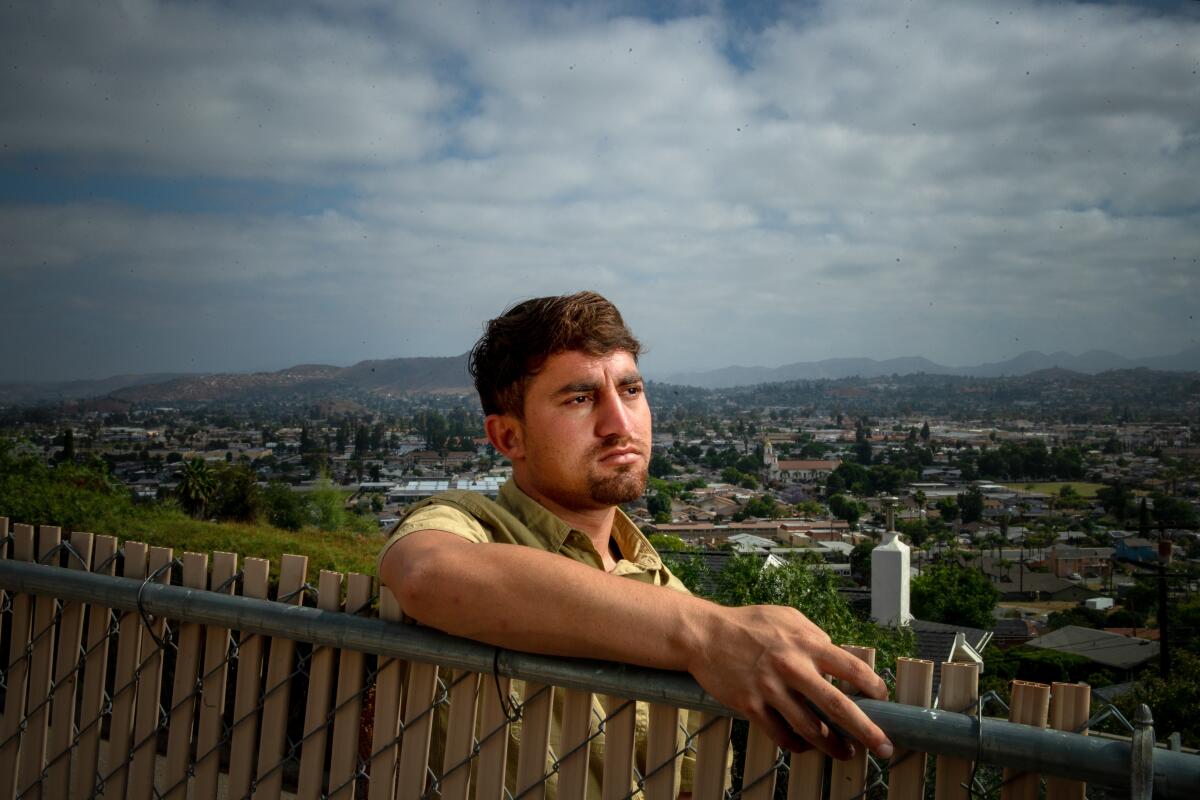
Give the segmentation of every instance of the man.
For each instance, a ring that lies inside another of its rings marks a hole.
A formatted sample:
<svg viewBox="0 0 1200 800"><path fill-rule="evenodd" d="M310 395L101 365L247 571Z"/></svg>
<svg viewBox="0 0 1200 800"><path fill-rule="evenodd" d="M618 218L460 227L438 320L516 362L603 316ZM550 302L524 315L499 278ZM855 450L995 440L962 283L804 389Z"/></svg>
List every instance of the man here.
<svg viewBox="0 0 1200 800"><path fill-rule="evenodd" d="M806 697L825 717L884 759L893 751L885 735L842 692L822 677L828 673L873 698L886 699L886 685L866 665L832 644L827 635L795 609L775 606L724 607L690 595L618 506L644 494L650 457L651 417L637 363L641 348L612 304L593 292L568 296L537 298L520 303L489 323L471 355L471 369L483 407L488 441L513 463L513 475L495 503L464 493L452 493L420 506L401 521L380 557L380 579L394 591L406 615L439 630L510 649L564 656L589 657L689 672L711 695L768 732L778 745L797 751L813 746L836 758L849 758L854 747L831 730L808 705Z"/></svg>

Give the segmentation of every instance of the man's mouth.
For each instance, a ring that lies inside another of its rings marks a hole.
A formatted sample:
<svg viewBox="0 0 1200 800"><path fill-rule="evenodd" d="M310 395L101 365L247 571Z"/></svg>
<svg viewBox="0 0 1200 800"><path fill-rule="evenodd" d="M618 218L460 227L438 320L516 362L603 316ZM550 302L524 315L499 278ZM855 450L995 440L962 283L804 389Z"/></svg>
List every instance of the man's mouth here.
<svg viewBox="0 0 1200 800"><path fill-rule="evenodd" d="M642 457L640 449L633 447L620 447L608 451L602 454L599 459L600 462L607 465L623 465L638 463Z"/></svg>

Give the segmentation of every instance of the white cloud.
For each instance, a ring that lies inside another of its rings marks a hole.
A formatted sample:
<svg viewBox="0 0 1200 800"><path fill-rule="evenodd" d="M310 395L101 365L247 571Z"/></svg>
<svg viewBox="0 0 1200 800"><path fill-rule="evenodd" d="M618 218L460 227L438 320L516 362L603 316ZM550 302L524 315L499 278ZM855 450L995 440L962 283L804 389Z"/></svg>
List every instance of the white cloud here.
<svg viewBox="0 0 1200 800"><path fill-rule="evenodd" d="M380 4L256 6L141 3L3 11L4 93L15 101L0 117L4 157L36 155L97 173L279 182L327 199L324 211L154 209L83 197L65 205L20 203L0 208L0 289L46 297L51 279L112 276L134 306L149 297L178 317L200 306L221 330L259 330L234 318L254 306L272 332L234 351L255 364L462 352L478 333L480 321L519 297L592 285L617 299L653 349L647 363L662 370L854 355L921 355L958 363L1005 357L1021 350L1105 347L1133 356L1194 345L1200 332L1179 320L1178 308L1200 300L1194 278L1200 246L1200 146L1200 26L1194 13L1167 17L1114 5L889 3L862 1L789 6L761 31L713 9L656 22L624 6L617 15L591 5ZM107 304L76 304L79 313L100 323L122 303L115 293Z"/></svg>

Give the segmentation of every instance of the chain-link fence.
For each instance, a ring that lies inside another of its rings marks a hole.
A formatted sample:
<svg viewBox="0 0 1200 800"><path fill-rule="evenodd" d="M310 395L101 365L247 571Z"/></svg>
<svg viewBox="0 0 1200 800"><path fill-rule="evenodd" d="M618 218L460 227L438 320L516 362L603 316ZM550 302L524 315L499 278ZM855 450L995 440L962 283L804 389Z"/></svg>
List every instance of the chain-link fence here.
<svg viewBox="0 0 1200 800"><path fill-rule="evenodd" d="M307 580L305 559L285 555L273 581L266 561L218 553L208 557L79 533L63 542L57 530L0 522L0 607L0 798L66 797L207 798L279 797L388 798L676 797L682 789L699 798L851 798L891 794L994 797L1019 786L1060 796L1084 796L1080 777L1129 787L1129 773L1148 768L1162 796L1194 796L1200 785L1200 757L1164 753L1138 761L1136 743L1117 743L1126 766L1104 766L1118 752L1095 749L1096 740L1062 733L1074 751L1056 754L1065 767L1043 757L1067 744L1029 744L1046 752L1022 762L991 738L1018 726L984 717L1000 702L993 694L947 710L970 712L979 723L956 713L921 722L911 707L874 703L871 714L908 714L883 726L903 750L887 764L861 753L849 762L831 762L818 753L784 754L757 731L712 702L687 677L514 654L397 624L399 609L386 589L376 596L371 578L322 571L315 585ZM1110 707L1072 729L1114 722L1139 731ZM969 736L944 734L950 723L972 725ZM1037 772L1055 772L1069 777L1043 779Z"/></svg>

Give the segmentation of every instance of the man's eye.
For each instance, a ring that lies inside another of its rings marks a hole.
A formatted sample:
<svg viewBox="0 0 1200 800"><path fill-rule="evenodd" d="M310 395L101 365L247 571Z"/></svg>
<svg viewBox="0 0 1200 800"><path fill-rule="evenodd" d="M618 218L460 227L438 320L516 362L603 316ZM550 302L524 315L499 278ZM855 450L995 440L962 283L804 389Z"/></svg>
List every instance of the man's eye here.
<svg viewBox="0 0 1200 800"><path fill-rule="evenodd" d="M585 395L580 395L572 398L569 402L573 404L583 404L589 401L589 397Z"/></svg>
<svg viewBox="0 0 1200 800"><path fill-rule="evenodd" d="M626 393L631 396L636 396L642 393L643 389L639 386L630 386L626 388Z"/></svg>

